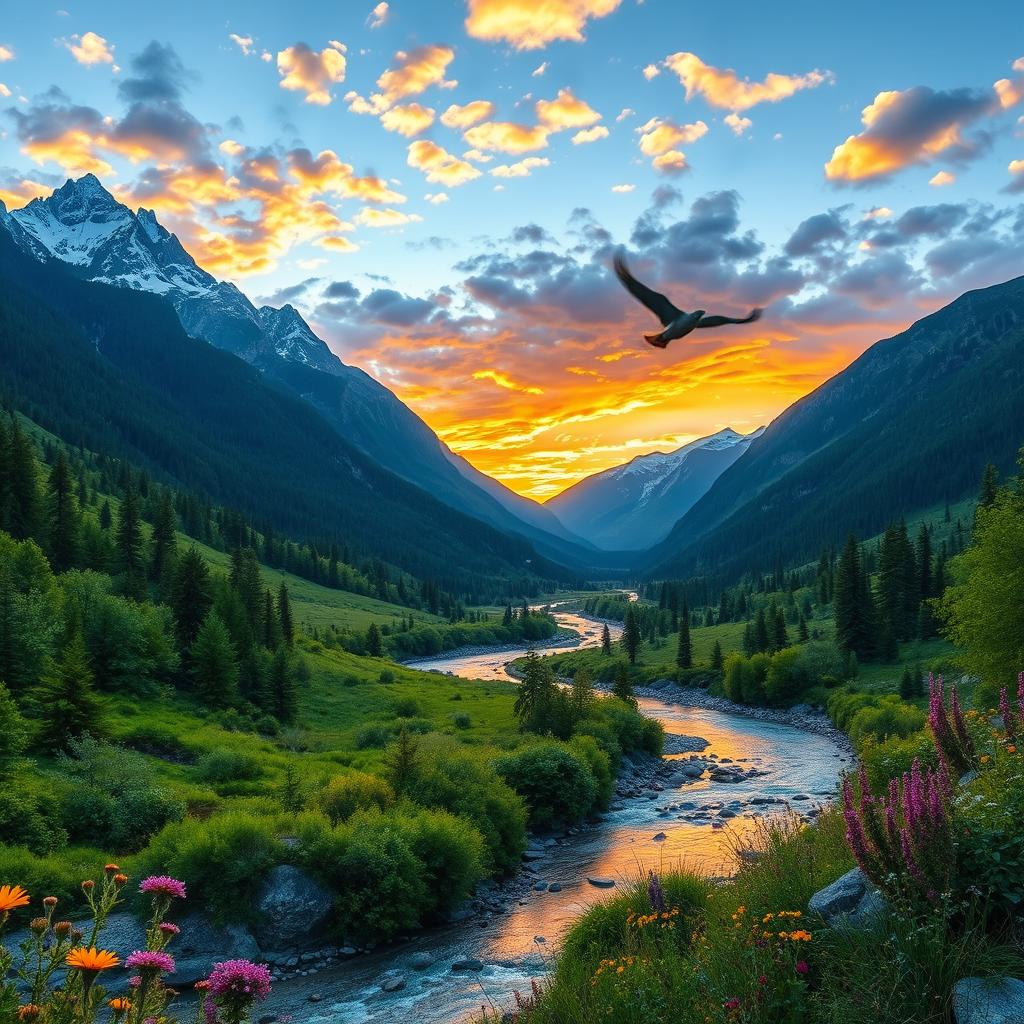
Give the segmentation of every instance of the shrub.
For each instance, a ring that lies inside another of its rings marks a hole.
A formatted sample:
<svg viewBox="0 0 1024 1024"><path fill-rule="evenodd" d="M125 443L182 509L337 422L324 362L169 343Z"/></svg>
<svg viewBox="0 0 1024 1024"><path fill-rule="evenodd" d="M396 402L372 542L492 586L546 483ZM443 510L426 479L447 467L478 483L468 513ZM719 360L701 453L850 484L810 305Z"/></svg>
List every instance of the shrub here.
<svg viewBox="0 0 1024 1024"><path fill-rule="evenodd" d="M451 718L452 724L458 729L463 730L471 728L471 719L468 713L463 712L459 712L452 715Z"/></svg>
<svg viewBox="0 0 1024 1024"><path fill-rule="evenodd" d="M197 905L206 905L219 920L237 916L253 906L260 885L267 872L282 860L285 850L278 837L274 819L245 813L228 812L203 821L191 819L165 827L140 855L133 873L168 873L176 877L188 879Z"/></svg>
<svg viewBox="0 0 1024 1024"><path fill-rule="evenodd" d="M392 708L393 712L399 717L404 718L414 718L420 715L420 707L419 703L415 698L409 697L403 697L398 699L393 703Z"/></svg>
<svg viewBox="0 0 1024 1024"><path fill-rule="evenodd" d="M383 669L379 674L379 683L386 685L393 684L396 679L395 673L390 669Z"/></svg>
<svg viewBox="0 0 1024 1024"><path fill-rule="evenodd" d="M932 739L926 731L919 731L904 737L895 736L879 741L868 735L859 749L860 760L864 767L873 793L882 793L891 779L898 778L910 770L915 759L924 767L937 768L938 760Z"/></svg>
<svg viewBox="0 0 1024 1024"><path fill-rule="evenodd" d="M55 818L52 808L46 807L31 794L18 787L16 780L6 780L14 785L0 785L0 842L13 846L24 847L38 855L44 855L55 851L64 846L68 835Z"/></svg>
<svg viewBox="0 0 1024 1024"><path fill-rule="evenodd" d="M597 795L597 783L586 759L559 741L542 741L498 758L494 765L499 775L526 801L531 826L538 828L549 828L555 825L580 821L594 808Z"/></svg>
<svg viewBox="0 0 1024 1024"><path fill-rule="evenodd" d="M926 722L926 716L920 709L905 703L896 695L887 695L877 699L877 703L872 706L863 707L854 713L849 722L847 731L854 746L859 749L867 739L871 738L879 741L892 737L904 738L922 729Z"/></svg>
<svg viewBox="0 0 1024 1024"><path fill-rule="evenodd" d="M253 755L241 751L219 748L210 751L201 758L196 767L196 775L200 780L216 784L239 781L252 781L260 778L263 772L259 759Z"/></svg>
<svg viewBox="0 0 1024 1024"><path fill-rule="evenodd" d="M385 747L391 738L391 732L383 725L376 724L362 727L356 734L355 741L356 747L361 750L375 748L379 749Z"/></svg>
<svg viewBox="0 0 1024 1024"><path fill-rule="evenodd" d="M178 734L168 727L154 724L149 724L137 727L124 736L122 742L129 748L144 754L179 763L192 763L195 759L195 748L180 738Z"/></svg>
<svg viewBox="0 0 1024 1024"><path fill-rule="evenodd" d="M357 771L353 771L346 774L333 777L318 795L317 804L334 824L345 821L358 811L372 808L385 809L394 802L394 793L386 781L372 774Z"/></svg>
<svg viewBox="0 0 1024 1024"><path fill-rule="evenodd" d="M615 776L612 770L610 757L599 745L595 738L587 735L577 735L572 738L568 744L573 753L583 758L588 765L595 781L596 787L594 806L604 810L610 803L615 791Z"/></svg>

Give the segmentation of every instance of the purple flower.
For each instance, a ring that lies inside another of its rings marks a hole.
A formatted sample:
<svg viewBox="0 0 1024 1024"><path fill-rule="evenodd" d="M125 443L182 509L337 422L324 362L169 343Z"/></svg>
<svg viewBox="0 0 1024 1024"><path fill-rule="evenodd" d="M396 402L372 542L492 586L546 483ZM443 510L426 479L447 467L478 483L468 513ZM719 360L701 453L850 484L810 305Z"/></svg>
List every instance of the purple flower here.
<svg viewBox="0 0 1024 1024"><path fill-rule="evenodd" d="M202 1006L206 1024L217 1024L218 1019L216 1006L212 999L206 998L203 1002Z"/></svg>
<svg viewBox="0 0 1024 1024"><path fill-rule="evenodd" d="M649 899L652 909L658 913L663 913L667 912L667 906L663 890L658 877L652 870L649 874L648 893Z"/></svg>
<svg viewBox="0 0 1024 1024"><path fill-rule="evenodd" d="M237 959L215 964L209 978L210 990L214 995L222 997L243 995L262 1000L268 996L271 988L269 971L265 966L255 964L245 959Z"/></svg>
<svg viewBox="0 0 1024 1024"><path fill-rule="evenodd" d="M169 973L175 970L175 962L172 956L164 951L146 951L137 951L130 954L125 961L125 967L129 969L136 969L142 972L162 972Z"/></svg>
<svg viewBox="0 0 1024 1024"><path fill-rule="evenodd" d="M151 876L140 883L139 889L141 893L156 895L184 900L186 896L186 888L184 883L176 879L165 876Z"/></svg>

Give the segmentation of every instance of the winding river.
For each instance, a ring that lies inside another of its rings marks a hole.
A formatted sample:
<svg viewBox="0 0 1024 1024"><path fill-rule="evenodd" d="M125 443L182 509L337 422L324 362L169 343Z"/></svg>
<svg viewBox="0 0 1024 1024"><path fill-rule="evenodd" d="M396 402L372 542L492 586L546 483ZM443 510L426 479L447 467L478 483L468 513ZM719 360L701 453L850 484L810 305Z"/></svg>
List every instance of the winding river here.
<svg viewBox="0 0 1024 1024"><path fill-rule="evenodd" d="M760 776L729 784L701 780L615 803L599 825L548 847L545 856L533 863L537 879L560 884L561 892L516 892L499 913L425 933L402 945L361 956L312 976L280 985L265 1012L286 1014L297 1024L394 1024L401 1021L435 1024L464 1021L478 1014L482 1005L504 1009L511 1005L514 991L529 992L531 979L542 977L550 967L562 933L587 907L617 891L590 886L587 876L617 879L619 885L651 867L656 870L683 863L715 873L730 871L729 845L754 826L757 818L789 804L804 809L834 793L842 765L842 753L829 739L787 726L709 710L686 708L644 697L639 703L643 712L662 721L667 733L702 737L710 743L705 753L760 769ZM481 679L508 679L506 664L526 653L525 649L450 657L417 663L413 667ZM598 646L603 624L556 608L559 624L580 634L579 646ZM398 992L384 993L380 984L397 973L405 983ZM452 964L471 959L484 965L480 971L452 971ZM415 957L428 954L432 961L426 969L414 970ZM721 821L723 806L737 816ZM540 648L539 654L565 648Z"/></svg>

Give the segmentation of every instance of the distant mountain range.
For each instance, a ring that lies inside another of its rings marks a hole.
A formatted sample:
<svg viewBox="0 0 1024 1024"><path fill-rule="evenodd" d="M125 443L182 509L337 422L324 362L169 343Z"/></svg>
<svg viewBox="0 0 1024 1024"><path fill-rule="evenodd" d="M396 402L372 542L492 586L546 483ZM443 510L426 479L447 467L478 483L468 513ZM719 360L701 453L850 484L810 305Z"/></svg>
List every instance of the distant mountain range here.
<svg viewBox="0 0 1024 1024"><path fill-rule="evenodd" d="M850 531L870 537L896 518L975 493L985 464L992 461L1002 472L1013 471L1017 451L1024 442L1024 276L966 294L896 336L873 344L851 365L779 415L750 449L727 469L659 545L643 557L647 573L656 577L714 573L728 578L750 569L766 570L816 557L826 545L840 545Z"/></svg>
<svg viewBox="0 0 1024 1024"><path fill-rule="evenodd" d="M160 295L171 303L187 333L235 354L318 409L343 436L388 469L421 486L438 499L499 528L528 536L546 553L577 563L589 559L588 543L572 536L550 511L485 476L447 448L428 427L389 390L360 369L345 365L313 331L294 307L255 306L235 285L220 281L198 266L174 235L161 226L152 210L133 211L116 200L92 173L67 182L46 199L36 198L23 208L8 213L0 202L0 221L20 248L40 260L55 258L87 280Z"/></svg>
<svg viewBox="0 0 1024 1024"><path fill-rule="evenodd" d="M764 431L762 427L747 436L728 428L691 442L669 453L656 452L638 456L626 464L588 477L551 499L546 504L569 530L600 547L612 550L643 550L653 546L665 538L679 519L707 492L721 474L739 458Z"/></svg>

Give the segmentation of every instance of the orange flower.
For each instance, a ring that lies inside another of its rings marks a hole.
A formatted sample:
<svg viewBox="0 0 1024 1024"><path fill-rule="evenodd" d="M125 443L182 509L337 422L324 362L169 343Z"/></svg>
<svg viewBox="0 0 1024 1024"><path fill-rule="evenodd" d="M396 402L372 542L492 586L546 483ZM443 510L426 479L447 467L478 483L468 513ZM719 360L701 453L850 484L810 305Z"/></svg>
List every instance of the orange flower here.
<svg viewBox="0 0 1024 1024"><path fill-rule="evenodd" d="M117 873L120 871L120 867L115 863L107 863L104 869L106 873L111 874Z"/></svg>
<svg viewBox="0 0 1024 1024"><path fill-rule="evenodd" d="M40 1007L34 1004L27 1004L19 1008L17 1018L19 1022L29 1022L37 1020L40 1016L42 1011Z"/></svg>
<svg viewBox="0 0 1024 1024"><path fill-rule="evenodd" d="M129 999L121 997L116 997L108 1000L108 1006L116 1013L124 1013L130 1011L132 1007L132 1003Z"/></svg>
<svg viewBox="0 0 1024 1024"><path fill-rule="evenodd" d="M19 885L12 886L4 885L0 887L0 913L8 912L14 909L28 905L30 901L28 893Z"/></svg>
<svg viewBox="0 0 1024 1024"><path fill-rule="evenodd" d="M117 966L120 962L119 958L115 953L104 950L98 950L94 947L79 947L69 951L66 957L66 962L69 967L85 971L97 972Z"/></svg>
<svg viewBox="0 0 1024 1024"><path fill-rule="evenodd" d="M1017 751L1017 747L1012 744L1007 747L1007 752L1014 755Z"/></svg>
<svg viewBox="0 0 1024 1024"><path fill-rule="evenodd" d="M121 885L125 884L128 880L128 876L122 873L114 875L114 883Z"/></svg>

